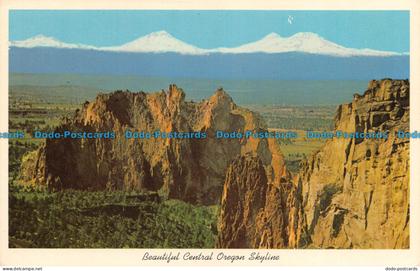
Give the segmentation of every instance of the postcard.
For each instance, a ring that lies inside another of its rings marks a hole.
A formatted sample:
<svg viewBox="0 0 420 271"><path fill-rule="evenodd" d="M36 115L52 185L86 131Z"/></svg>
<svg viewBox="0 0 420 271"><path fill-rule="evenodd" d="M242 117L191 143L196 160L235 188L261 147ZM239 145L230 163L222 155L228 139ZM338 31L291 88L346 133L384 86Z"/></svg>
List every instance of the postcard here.
<svg viewBox="0 0 420 271"><path fill-rule="evenodd" d="M354 1L266 2L221 2L217 4L193 1L148 3L97 1L86 4L64 0L60 6L50 1L6 1L1 3L1 120L0 140L2 156L0 263L5 266L96 265L348 265L357 264L415 268L420 264L418 163L420 130L417 105L419 101L419 1L373 2Z"/></svg>

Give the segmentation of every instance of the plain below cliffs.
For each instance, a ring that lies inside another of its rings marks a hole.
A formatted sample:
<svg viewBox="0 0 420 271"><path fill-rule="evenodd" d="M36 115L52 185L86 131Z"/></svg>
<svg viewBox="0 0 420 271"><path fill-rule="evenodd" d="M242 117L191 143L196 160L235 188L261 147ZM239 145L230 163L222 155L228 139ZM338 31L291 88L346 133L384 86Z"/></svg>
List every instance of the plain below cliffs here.
<svg viewBox="0 0 420 271"><path fill-rule="evenodd" d="M385 79L380 81L371 81L364 95L355 95L352 103L339 106L335 120L335 129L351 133L389 131L388 139L335 138L328 140L322 148L302 163L300 173L292 180L283 177L276 182L269 179L261 161L258 156L241 156L229 166L222 196L221 211L218 224L219 230L217 246L223 248L409 248L409 139L400 139L393 134L398 130L409 131L409 80L395 80Z"/></svg>
<svg viewBox="0 0 420 271"><path fill-rule="evenodd" d="M49 139L37 150L25 156L22 166L22 184L42 186L52 189L79 189L88 190L117 189L147 191L158 191L168 197L179 199L192 203L211 204L219 204L227 167L236 156L251 153L258 156L269 174L268 179L273 181L288 176L278 143L271 139L215 139L215 132L219 130L242 132L246 130L266 131L265 125L258 115L246 109L237 106L223 89L218 90L208 99L201 102L187 102L183 91L172 84L168 90L154 93L119 91L109 94L101 94L92 102L86 102L73 118L67 118L55 131L85 131L92 132L115 131L116 139ZM126 130L136 131L187 132L200 132L208 134L206 139L175 139L171 138L125 139L124 134Z"/></svg>

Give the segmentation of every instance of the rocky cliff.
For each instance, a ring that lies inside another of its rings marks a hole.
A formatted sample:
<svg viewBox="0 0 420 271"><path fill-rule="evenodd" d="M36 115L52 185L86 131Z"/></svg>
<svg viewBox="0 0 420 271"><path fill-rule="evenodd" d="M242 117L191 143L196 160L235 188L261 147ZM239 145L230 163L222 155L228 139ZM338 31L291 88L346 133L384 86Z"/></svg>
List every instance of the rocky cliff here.
<svg viewBox="0 0 420 271"><path fill-rule="evenodd" d="M115 131L115 139L47 139L45 144L36 151L25 157L22 168L22 180L24 184L40 185L55 189L69 188L78 189L115 189L159 191L171 198L175 198L195 203L211 204L219 203L225 177L226 168L236 156L251 153L256 154L270 173L269 179L278 179L289 174L285 169L283 159L276 141L264 139L216 139L214 134L217 130L243 132L247 130L266 131L265 125L257 115L246 109L238 107L222 88L208 99L198 103L185 101L185 95L183 91L172 84L168 90L154 93L119 91L109 94L101 94L92 102L86 102L81 110L77 111L74 117L66 120L57 128L55 132L74 131L98 132ZM135 131L153 131L188 133L195 132L208 134L205 139L154 138L146 139L124 139L126 130Z"/></svg>
<svg viewBox="0 0 420 271"><path fill-rule="evenodd" d="M383 80L381 81L371 81L363 96L356 95L350 104L341 105L338 109L335 121L336 130L352 132L372 132L389 131L387 139L335 138L327 142L324 147L304 163L297 181L302 191L302 203L309 233L314 247L331 248L409 248L409 138L401 139L394 135L398 131L409 131L409 82L398 80Z"/></svg>
<svg viewBox="0 0 420 271"><path fill-rule="evenodd" d="M282 177L278 182L267 179L258 157L241 157L232 163L228 171L223 192L219 228L218 247L289 248L301 247L318 248L409 248L409 139L395 136L396 131L409 131L409 82L401 80L386 80L372 81L363 95L355 95L352 103L339 106L335 120L335 132L350 133L348 137L335 137L327 141L321 149L302 163L300 173L292 180ZM377 134L387 132L387 138L357 138L356 134Z"/></svg>
<svg viewBox="0 0 420 271"><path fill-rule="evenodd" d="M277 248L296 247L305 240L305 229L300 226L304 224L300 219L302 219L299 197L295 186L288 177L272 180L267 177L267 171L258 156L248 154L237 158L228 168L222 197L221 210L219 218L217 247L224 248Z"/></svg>

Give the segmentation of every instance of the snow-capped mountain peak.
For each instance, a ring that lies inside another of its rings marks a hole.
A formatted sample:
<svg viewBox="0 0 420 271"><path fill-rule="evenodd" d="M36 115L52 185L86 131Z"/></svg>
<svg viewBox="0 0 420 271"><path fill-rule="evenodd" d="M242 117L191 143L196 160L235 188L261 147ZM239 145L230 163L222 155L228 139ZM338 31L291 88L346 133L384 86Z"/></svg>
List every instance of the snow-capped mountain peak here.
<svg viewBox="0 0 420 271"><path fill-rule="evenodd" d="M272 32L266 35L266 36L262 38L263 40L266 39L275 39L282 38L280 35L274 32Z"/></svg>
<svg viewBox="0 0 420 271"><path fill-rule="evenodd" d="M171 34L163 30L161 31L159 31L153 32L143 37L157 37L164 38L162 37L170 38L174 38Z"/></svg>
<svg viewBox="0 0 420 271"><path fill-rule="evenodd" d="M290 37L290 38L301 39L324 39L317 34L312 32L311 32L298 32Z"/></svg>
<svg viewBox="0 0 420 271"><path fill-rule="evenodd" d="M241 45L237 47L229 48L203 49L184 42L176 38L166 31L157 31L138 38L132 41L119 46L105 47L98 47L87 45L66 43L51 37L40 35L21 41L13 41L8 44L12 47L21 47L25 48L44 47L75 49L89 49L105 51L141 53L174 53L194 55L200 55L214 53L236 54L255 53L285 53L292 52L336 56L344 57L357 56L385 56L402 55L394 52L380 51L369 49L360 49L348 48L327 40L315 33L309 32L303 32L297 33L289 37L283 37L274 32L270 33L259 40Z"/></svg>
<svg viewBox="0 0 420 271"><path fill-rule="evenodd" d="M282 53L293 52L337 56L343 57L356 56L387 56L398 55L398 53L382 51L378 51L369 49L359 49L347 48L327 40L315 33L309 32L300 32L288 37L282 37L276 33L271 33L262 38L262 39L233 48L220 48L216 51L223 53Z"/></svg>
<svg viewBox="0 0 420 271"><path fill-rule="evenodd" d="M87 45L66 43L56 39L55 38L42 35L37 35L35 36L25 40L17 41L11 41L8 45L15 47L27 48L42 47L64 48L72 49L96 49L94 48L96 47Z"/></svg>
<svg viewBox="0 0 420 271"><path fill-rule="evenodd" d="M127 43L120 46L101 48L104 50L126 52L141 52L162 53L171 52L183 54L205 54L206 50L202 49L186 43L182 41L177 39L167 32L165 31L158 31L149 34Z"/></svg>

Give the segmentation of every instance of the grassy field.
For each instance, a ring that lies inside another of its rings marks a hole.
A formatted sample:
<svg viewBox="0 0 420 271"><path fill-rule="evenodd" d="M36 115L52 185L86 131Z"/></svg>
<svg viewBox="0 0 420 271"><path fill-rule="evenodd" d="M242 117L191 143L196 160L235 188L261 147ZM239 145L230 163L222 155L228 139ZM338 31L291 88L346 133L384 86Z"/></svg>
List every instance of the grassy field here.
<svg viewBox="0 0 420 271"><path fill-rule="evenodd" d="M298 106L276 105L250 105L249 108L262 116L266 122L270 130L277 131L291 131L296 132L298 136L296 139L280 140L281 150L285 158L288 170L293 174L298 173L301 161L319 149L324 144L325 140L321 139L306 139L306 130L317 131L329 131L333 129L333 118L335 113L336 107L331 105L315 106Z"/></svg>
<svg viewBox="0 0 420 271"><path fill-rule="evenodd" d="M248 108L260 114L264 119L269 127L275 129L302 130L331 130L333 125L333 118L337 107L333 105L313 106L306 105L299 106L277 105L249 105Z"/></svg>
<svg viewBox="0 0 420 271"><path fill-rule="evenodd" d="M60 122L63 117L70 116L74 113L76 109L82 106L77 100L68 94L64 94L70 89L58 87L54 90L50 88L43 89L36 86L11 86L9 93L9 132L22 131L26 134L26 137L21 139L9 139L9 181L13 181L17 177L22 157L26 152L36 149L44 140L32 138L32 134L35 130L52 131Z"/></svg>
<svg viewBox="0 0 420 271"><path fill-rule="evenodd" d="M281 139L279 142L281 146L281 150L285 158L287 167L292 174L298 173L300 163L304 158L309 156L321 148L321 146L325 143L325 139L307 139L305 135L307 131L303 130L296 130L274 129L270 130L285 131L293 131L297 133L298 137L294 139L290 139L286 141Z"/></svg>

